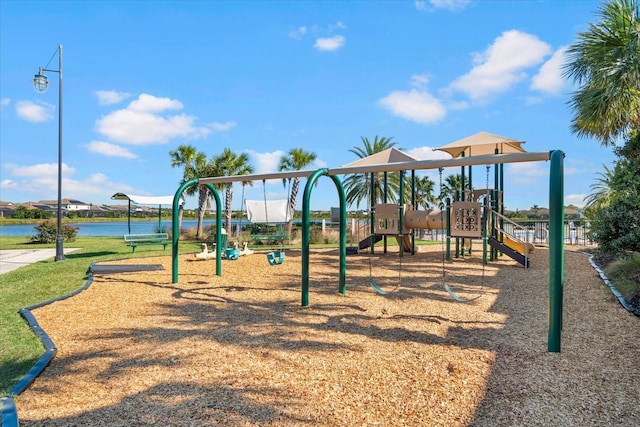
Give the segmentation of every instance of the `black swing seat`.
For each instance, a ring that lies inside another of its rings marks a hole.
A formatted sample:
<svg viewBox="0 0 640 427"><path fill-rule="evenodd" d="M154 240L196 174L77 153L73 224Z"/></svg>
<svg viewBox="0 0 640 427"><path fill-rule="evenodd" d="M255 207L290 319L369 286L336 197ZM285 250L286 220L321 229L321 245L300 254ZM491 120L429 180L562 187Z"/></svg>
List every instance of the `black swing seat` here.
<svg viewBox="0 0 640 427"><path fill-rule="evenodd" d="M285 259L285 252L283 251L273 251L275 252L270 252L266 254L268 261L270 265L279 265L283 263Z"/></svg>

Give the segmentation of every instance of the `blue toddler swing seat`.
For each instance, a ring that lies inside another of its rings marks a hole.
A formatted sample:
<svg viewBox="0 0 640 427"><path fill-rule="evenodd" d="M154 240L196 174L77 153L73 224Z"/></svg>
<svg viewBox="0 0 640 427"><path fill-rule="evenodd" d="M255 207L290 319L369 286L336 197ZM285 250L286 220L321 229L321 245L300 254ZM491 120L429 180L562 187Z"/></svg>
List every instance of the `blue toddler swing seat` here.
<svg viewBox="0 0 640 427"><path fill-rule="evenodd" d="M288 200L271 200L267 201L265 197L265 201L253 200L246 200L247 216L252 223L272 224L278 224L282 227L282 224L286 223L292 218ZM274 239L282 241L282 249L271 251L266 254L267 259L270 265L281 265L286 258L284 248L284 237L280 228L279 233L273 235ZM265 233L264 240L269 240L269 235Z"/></svg>
<svg viewBox="0 0 640 427"><path fill-rule="evenodd" d="M283 263L285 259L285 253L286 252L278 250L280 251L276 251L267 253L267 259L270 265L279 265Z"/></svg>

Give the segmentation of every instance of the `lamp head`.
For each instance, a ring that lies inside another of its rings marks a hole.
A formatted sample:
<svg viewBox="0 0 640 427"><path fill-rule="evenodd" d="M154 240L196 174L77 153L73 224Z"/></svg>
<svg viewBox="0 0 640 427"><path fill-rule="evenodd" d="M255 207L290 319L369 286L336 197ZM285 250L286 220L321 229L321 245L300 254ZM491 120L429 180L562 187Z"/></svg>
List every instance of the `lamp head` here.
<svg viewBox="0 0 640 427"><path fill-rule="evenodd" d="M49 84L47 77L43 74L43 70L44 69L40 68L38 74L35 75L32 81L36 90L42 92L46 90Z"/></svg>

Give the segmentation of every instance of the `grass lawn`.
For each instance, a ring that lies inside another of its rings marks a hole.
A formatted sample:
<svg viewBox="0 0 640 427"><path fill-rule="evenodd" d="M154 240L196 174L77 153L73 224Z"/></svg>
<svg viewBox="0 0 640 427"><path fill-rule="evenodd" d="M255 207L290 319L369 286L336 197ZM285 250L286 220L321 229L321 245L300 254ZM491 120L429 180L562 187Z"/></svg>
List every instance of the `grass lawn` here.
<svg viewBox="0 0 640 427"><path fill-rule="evenodd" d="M6 394L11 387L25 375L43 353L44 349L40 341L32 332L18 311L19 309L64 295L83 286L87 280L87 270L92 262L126 258L156 256L163 252L160 246L139 247L134 254L120 237L79 237L73 242L65 243L65 248L81 248L76 251L65 255L65 262L55 262L52 258L0 275L0 396ZM28 244L25 237L4 237L0 238L0 249L29 249L54 248L56 244ZM200 252L200 245L196 242L179 242L180 253ZM171 255L170 247L163 253Z"/></svg>

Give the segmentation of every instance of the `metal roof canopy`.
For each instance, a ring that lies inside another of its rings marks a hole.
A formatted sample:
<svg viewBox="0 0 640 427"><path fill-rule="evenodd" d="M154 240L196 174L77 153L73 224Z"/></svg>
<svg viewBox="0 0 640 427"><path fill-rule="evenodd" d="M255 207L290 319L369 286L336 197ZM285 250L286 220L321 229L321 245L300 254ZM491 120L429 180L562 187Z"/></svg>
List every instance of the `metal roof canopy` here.
<svg viewBox="0 0 640 427"><path fill-rule="evenodd" d="M174 196L143 196L121 193L116 193L110 198L114 200L128 200L128 233L131 234L131 203L138 205L158 205L158 227L159 233L162 229L162 205L168 205L172 207ZM182 204L185 199L181 199Z"/></svg>
<svg viewBox="0 0 640 427"><path fill-rule="evenodd" d="M508 154L496 154L468 157L461 157L449 159L405 161L390 163L371 164L356 166L347 165L342 167L327 169L327 175L337 175L372 172L390 172L406 170L422 170L443 168L459 166L496 164L513 163L550 160L551 151L543 152L523 152ZM309 177L317 170L300 170L274 173L201 178L197 180L199 184L219 184L233 182L279 179L285 179L299 177Z"/></svg>
<svg viewBox="0 0 640 427"><path fill-rule="evenodd" d="M172 205L174 196L142 196L130 194L120 193L115 193L110 199L117 200L128 200L133 203L139 205Z"/></svg>
<svg viewBox="0 0 640 427"><path fill-rule="evenodd" d="M483 131L435 149L434 150L444 151L456 158L464 154L465 157L495 154L497 149L499 154L526 152L521 146L525 141L517 140Z"/></svg>

